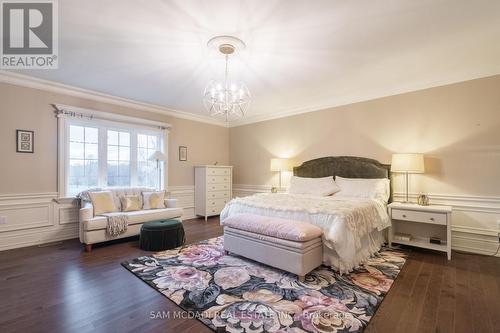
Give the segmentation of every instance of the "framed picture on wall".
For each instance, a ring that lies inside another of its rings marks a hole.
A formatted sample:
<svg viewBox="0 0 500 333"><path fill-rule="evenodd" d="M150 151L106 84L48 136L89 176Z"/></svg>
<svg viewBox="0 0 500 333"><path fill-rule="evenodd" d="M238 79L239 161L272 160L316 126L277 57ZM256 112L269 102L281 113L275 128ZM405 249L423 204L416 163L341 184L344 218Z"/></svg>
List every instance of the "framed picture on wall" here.
<svg viewBox="0 0 500 333"><path fill-rule="evenodd" d="M179 146L179 161L187 161L187 147L185 146Z"/></svg>
<svg viewBox="0 0 500 333"><path fill-rule="evenodd" d="M24 130L18 130L20 129L16 130L16 152L21 153L34 153L34 131Z"/></svg>

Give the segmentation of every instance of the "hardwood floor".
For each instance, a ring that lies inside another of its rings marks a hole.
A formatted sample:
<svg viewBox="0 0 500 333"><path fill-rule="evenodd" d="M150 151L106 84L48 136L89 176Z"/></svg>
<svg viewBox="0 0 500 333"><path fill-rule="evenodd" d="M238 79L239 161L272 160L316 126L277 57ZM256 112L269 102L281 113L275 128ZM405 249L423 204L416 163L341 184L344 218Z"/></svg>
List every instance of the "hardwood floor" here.
<svg viewBox="0 0 500 333"><path fill-rule="evenodd" d="M131 274L120 265L122 261L149 253L139 249L137 240L97 246L91 253L85 253L77 240L70 240L51 246L26 248L0 252L0 332L211 332L208 328L195 319L172 318L168 319L150 319L151 312L180 310L176 305ZM376 313L365 332L369 333L380 332L500 332L500 258L454 253L449 263L443 254L414 250L393 286ZM184 222L188 243L217 236L223 233L217 218L212 218L205 224L201 218Z"/></svg>

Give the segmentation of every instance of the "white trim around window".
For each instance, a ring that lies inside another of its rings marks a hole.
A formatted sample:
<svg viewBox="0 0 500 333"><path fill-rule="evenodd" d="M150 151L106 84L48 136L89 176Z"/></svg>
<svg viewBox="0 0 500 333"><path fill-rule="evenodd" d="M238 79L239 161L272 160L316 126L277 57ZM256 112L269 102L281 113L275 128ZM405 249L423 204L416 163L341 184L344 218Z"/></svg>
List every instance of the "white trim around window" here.
<svg viewBox="0 0 500 333"><path fill-rule="evenodd" d="M168 135L172 126L167 123L154 121L133 117L58 104L54 105L58 122L58 188L59 198L68 197L69 163L69 129L71 125L92 127L98 128L99 134L99 173L98 187L104 187L107 185L106 176L103 170L108 169L105 165L107 162L107 130L125 131L131 133L130 138L130 152L131 186L136 185L137 154L137 142L138 134L144 134L158 137L161 151L168 156ZM167 188L168 182L168 162L162 163L159 185L163 189Z"/></svg>

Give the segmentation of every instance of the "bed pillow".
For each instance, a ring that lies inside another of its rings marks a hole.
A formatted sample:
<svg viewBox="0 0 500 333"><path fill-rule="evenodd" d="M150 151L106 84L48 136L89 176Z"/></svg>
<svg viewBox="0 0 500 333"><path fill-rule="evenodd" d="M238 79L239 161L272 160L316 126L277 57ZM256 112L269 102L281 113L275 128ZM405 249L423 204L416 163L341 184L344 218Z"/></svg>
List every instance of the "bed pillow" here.
<svg viewBox="0 0 500 333"><path fill-rule="evenodd" d="M378 199L387 203L390 195L390 180L387 178L368 179L364 178L345 178L336 176L335 179L336 184L340 187L340 191L334 195L335 197L356 198L363 198Z"/></svg>
<svg viewBox="0 0 500 333"><path fill-rule="evenodd" d="M290 181L289 194L304 194L318 196L329 196L341 190L335 183L333 177L313 178L308 178L302 177L292 176Z"/></svg>
<svg viewBox="0 0 500 333"><path fill-rule="evenodd" d="M143 198L143 209L147 210L148 209L157 209L166 208L164 202L165 196L165 192L163 191L157 191L153 192L142 192Z"/></svg>
<svg viewBox="0 0 500 333"><path fill-rule="evenodd" d="M138 195L127 195L125 196L121 196L120 199L122 210L124 212L141 210L141 203L140 196Z"/></svg>
<svg viewBox="0 0 500 333"><path fill-rule="evenodd" d="M88 194L92 203L94 211L94 216L99 215L106 213L116 212L119 210L116 206L114 200L113 195L111 191L99 191L95 192L88 192Z"/></svg>

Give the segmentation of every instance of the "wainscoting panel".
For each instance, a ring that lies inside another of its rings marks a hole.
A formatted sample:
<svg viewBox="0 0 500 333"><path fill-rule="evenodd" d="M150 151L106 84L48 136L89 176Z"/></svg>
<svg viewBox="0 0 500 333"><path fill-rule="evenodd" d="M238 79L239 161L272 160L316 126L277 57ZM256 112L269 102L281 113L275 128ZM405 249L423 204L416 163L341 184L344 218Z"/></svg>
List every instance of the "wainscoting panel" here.
<svg viewBox="0 0 500 333"><path fill-rule="evenodd" d="M0 232L4 232L36 228L52 226L53 221L52 216L52 206L50 202L45 202L47 203L7 204L0 205L0 215L5 224L0 224Z"/></svg>
<svg viewBox="0 0 500 333"><path fill-rule="evenodd" d="M68 201L60 204L56 201L57 193L48 193L21 194L11 195L0 195L0 250L4 250L40 244L74 238L78 237L78 210L74 201Z"/></svg>
<svg viewBox="0 0 500 333"><path fill-rule="evenodd" d="M57 214L58 220L58 224L62 225L69 224L79 224L79 212L78 203L76 200L72 200L71 203L62 203L56 204L55 210L59 213Z"/></svg>
<svg viewBox="0 0 500 333"><path fill-rule="evenodd" d="M452 220L452 249L462 251L488 255L494 254L499 244L499 236L500 230L497 229L497 221L500 221L500 197L495 197L459 195L433 194L429 194L431 204L436 204L449 205L453 207ZM242 197L258 193L269 193L272 187L268 185L259 185L235 184L233 187L233 197ZM405 194L396 192L394 195L394 200L399 201L403 200ZM418 195L414 193L409 195L411 201L416 202Z"/></svg>
<svg viewBox="0 0 500 333"><path fill-rule="evenodd" d="M184 212L182 218L183 220L195 218L194 207L194 187L192 184L187 186L168 186L168 190L170 193L171 197L178 200L177 206L183 208Z"/></svg>

